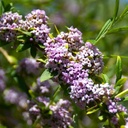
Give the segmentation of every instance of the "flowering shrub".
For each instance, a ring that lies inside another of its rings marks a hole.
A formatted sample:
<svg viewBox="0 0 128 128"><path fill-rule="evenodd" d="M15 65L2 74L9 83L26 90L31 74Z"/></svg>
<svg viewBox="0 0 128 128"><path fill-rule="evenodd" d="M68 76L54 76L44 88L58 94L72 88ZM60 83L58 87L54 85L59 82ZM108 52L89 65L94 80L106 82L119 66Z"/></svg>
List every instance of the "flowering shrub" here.
<svg viewBox="0 0 128 128"><path fill-rule="evenodd" d="M15 82L18 86L14 88L5 86L7 81L4 70L0 69L0 90L3 96L2 99L4 103L18 106L23 116L22 117L26 123L26 127L41 128L81 128L79 119L83 120L84 116L90 117L92 120L96 120L99 128L119 128L123 127L126 128L128 123L128 112L127 107L122 103L128 100L127 93L128 95L128 90L122 90L122 87L126 81L126 79L122 77L122 66L121 57L117 55L116 68L116 83L112 84L106 74L103 73L104 65L104 55L96 46L100 39L104 38L106 34L113 31L112 26L123 17L127 14L128 8L126 8L122 14L118 18L119 1L116 0L115 11L113 18L108 20L102 28L95 40L84 41L82 37L82 32L73 26L67 28L67 32L61 32L56 28L58 34L54 38L48 23L48 19L49 19L44 10L37 9L32 11L25 16L20 15L16 12L9 11L7 12L3 12L0 18L0 45L2 46L13 43L14 47L17 52L25 51L30 49L30 53L33 58L24 58L19 63L3 49L1 48L2 53L13 66L12 71L8 72L15 78ZM1 120L1 126L5 124L5 122ZM41 55L37 54L38 50L41 51ZM63 97L59 94L63 92ZM96 118L91 118L92 114ZM117 31L121 29L120 28L115 30ZM82 116L79 114L84 113Z"/></svg>

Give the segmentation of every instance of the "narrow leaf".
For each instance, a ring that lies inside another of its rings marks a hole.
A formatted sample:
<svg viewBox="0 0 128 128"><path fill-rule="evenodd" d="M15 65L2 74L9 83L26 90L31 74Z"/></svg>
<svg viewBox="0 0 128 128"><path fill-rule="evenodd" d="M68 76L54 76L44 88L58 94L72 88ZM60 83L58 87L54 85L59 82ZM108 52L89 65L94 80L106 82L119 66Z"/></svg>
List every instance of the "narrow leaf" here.
<svg viewBox="0 0 128 128"><path fill-rule="evenodd" d="M89 42L93 44L97 43L96 42L96 40L87 40L87 42Z"/></svg>
<svg viewBox="0 0 128 128"><path fill-rule="evenodd" d="M127 14L128 10L128 6L127 6L122 13L119 18L121 19Z"/></svg>
<svg viewBox="0 0 128 128"><path fill-rule="evenodd" d="M23 34L28 35L26 36L31 36L33 35L29 32L18 29L16 30L20 32Z"/></svg>
<svg viewBox="0 0 128 128"><path fill-rule="evenodd" d="M120 79L116 82L115 87L122 85L126 82L127 78L122 78Z"/></svg>
<svg viewBox="0 0 128 128"><path fill-rule="evenodd" d="M128 89L125 90L115 96L116 97L122 98L123 97L128 94Z"/></svg>
<svg viewBox="0 0 128 128"><path fill-rule="evenodd" d="M25 43L23 44L19 44L16 50L16 52L21 52L25 50L26 50L31 47L31 44L29 43Z"/></svg>
<svg viewBox="0 0 128 128"><path fill-rule="evenodd" d="M122 74L122 64L121 57L119 56L117 56L116 67L116 82L121 78Z"/></svg>
<svg viewBox="0 0 128 128"><path fill-rule="evenodd" d="M128 101L128 96L126 97L125 97L123 101Z"/></svg>
<svg viewBox="0 0 128 128"><path fill-rule="evenodd" d="M109 83L109 79L107 75L102 73L101 76L103 80L104 83Z"/></svg>
<svg viewBox="0 0 128 128"><path fill-rule="evenodd" d="M119 0L116 0L115 8L114 12L114 16L113 20L115 20L117 17L118 12L119 8Z"/></svg>
<svg viewBox="0 0 128 128"><path fill-rule="evenodd" d="M96 42L97 41L103 37L104 37L104 36L109 29L112 24L113 23L111 19L109 19L109 21L108 19L104 25L96 38Z"/></svg>
<svg viewBox="0 0 128 128"><path fill-rule="evenodd" d="M55 29L57 33L57 34L61 34L60 33L56 25L54 25Z"/></svg>
<svg viewBox="0 0 128 128"><path fill-rule="evenodd" d="M100 109L98 108L96 109L91 110L93 111L88 111L87 114L88 115L96 112Z"/></svg>
<svg viewBox="0 0 128 128"><path fill-rule="evenodd" d="M46 60L42 59L37 59L38 62L41 62L45 64L46 62Z"/></svg>
<svg viewBox="0 0 128 128"><path fill-rule="evenodd" d="M108 33L109 34L111 34L123 31L127 31L128 30L128 26L123 27L111 29Z"/></svg>
<svg viewBox="0 0 128 128"><path fill-rule="evenodd" d="M116 91L116 93L119 93L120 89L122 88L127 79L128 78L122 78L120 79L116 82L116 83L114 87Z"/></svg>
<svg viewBox="0 0 128 128"><path fill-rule="evenodd" d="M40 78L41 83L42 82L48 80L54 76L47 70L49 69L45 69L45 70L42 74Z"/></svg>

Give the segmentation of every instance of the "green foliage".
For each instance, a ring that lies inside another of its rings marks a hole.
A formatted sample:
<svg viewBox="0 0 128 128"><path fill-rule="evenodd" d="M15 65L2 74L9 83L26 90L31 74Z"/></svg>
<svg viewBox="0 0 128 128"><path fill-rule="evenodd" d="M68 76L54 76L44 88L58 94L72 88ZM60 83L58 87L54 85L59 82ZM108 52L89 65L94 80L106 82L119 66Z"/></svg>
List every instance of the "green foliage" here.
<svg viewBox="0 0 128 128"><path fill-rule="evenodd" d="M117 56L116 69L116 81L117 81L121 78L122 74L122 62L120 56Z"/></svg>
<svg viewBox="0 0 128 128"><path fill-rule="evenodd" d="M40 80L41 82L51 79L53 76L49 70L47 69L45 69L40 78Z"/></svg>

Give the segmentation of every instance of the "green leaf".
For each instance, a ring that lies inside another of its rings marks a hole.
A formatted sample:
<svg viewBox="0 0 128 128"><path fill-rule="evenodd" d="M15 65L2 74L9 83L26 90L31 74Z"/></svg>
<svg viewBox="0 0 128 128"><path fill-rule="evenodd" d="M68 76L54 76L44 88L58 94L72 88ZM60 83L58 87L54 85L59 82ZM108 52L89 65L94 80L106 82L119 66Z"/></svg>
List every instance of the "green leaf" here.
<svg viewBox="0 0 128 128"><path fill-rule="evenodd" d="M111 29L108 33L109 34L111 34L123 31L127 31L128 30L128 26L123 27Z"/></svg>
<svg viewBox="0 0 128 128"><path fill-rule="evenodd" d="M88 40L85 42L91 42L89 43L95 44L96 42L96 40Z"/></svg>
<svg viewBox="0 0 128 128"><path fill-rule="evenodd" d="M27 36L32 36L32 34L30 32L21 30L20 29L16 29L17 31L22 33L23 34Z"/></svg>
<svg viewBox="0 0 128 128"><path fill-rule="evenodd" d="M119 93L120 90L124 84L126 82L127 78L122 78L120 79L116 82L116 83L114 87L116 91L116 93Z"/></svg>
<svg viewBox="0 0 128 128"><path fill-rule="evenodd" d="M128 5L121 14L119 18L122 19L126 14L127 16L128 9Z"/></svg>
<svg viewBox="0 0 128 128"><path fill-rule="evenodd" d="M12 10L13 10L14 6L13 8L13 3L8 3L5 7L5 12Z"/></svg>
<svg viewBox="0 0 128 128"><path fill-rule="evenodd" d="M30 50L30 52L33 58L35 58L37 53L37 50L35 46L32 46Z"/></svg>
<svg viewBox="0 0 128 128"><path fill-rule="evenodd" d="M122 64L121 57L119 56L117 56L116 67L116 82L121 78L122 74Z"/></svg>
<svg viewBox="0 0 128 128"><path fill-rule="evenodd" d="M102 73L101 75L101 79L102 78L104 83L109 83L109 79L107 75Z"/></svg>
<svg viewBox="0 0 128 128"><path fill-rule="evenodd" d="M100 108L95 108L97 109L94 109L90 111L87 112L87 115L97 112L99 109Z"/></svg>
<svg viewBox="0 0 128 128"><path fill-rule="evenodd" d="M97 118L101 121L105 120L104 119L104 116L102 115Z"/></svg>
<svg viewBox="0 0 128 128"><path fill-rule="evenodd" d="M113 23L112 19L107 20L106 22L99 33L95 40L96 40L95 44L102 38L103 38L108 31L112 25Z"/></svg>
<svg viewBox="0 0 128 128"><path fill-rule="evenodd" d="M128 96L124 98L123 101L128 101Z"/></svg>
<svg viewBox="0 0 128 128"><path fill-rule="evenodd" d="M21 52L25 50L26 50L31 47L31 44L26 42L27 43L21 44L19 44L16 50L16 52Z"/></svg>
<svg viewBox="0 0 128 128"><path fill-rule="evenodd" d="M125 90L116 95L115 97L117 97L121 98L128 94L128 89Z"/></svg>
<svg viewBox="0 0 128 128"><path fill-rule="evenodd" d="M42 62L42 63L46 64L47 60L46 62L46 58L45 60L43 59L37 59L38 62Z"/></svg>
<svg viewBox="0 0 128 128"><path fill-rule="evenodd" d="M42 82L48 80L54 76L48 71L50 70L46 69L45 70L42 74L40 78L41 83Z"/></svg>
<svg viewBox="0 0 128 128"><path fill-rule="evenodd" d="M120 112L122 113L118 113L116 114L118 118L119 122L121 125L125 125L126 122L125 121L124 112Z"/></svg>
<svg viewBox="0 0 128 128"><path fill-rule="evenodd" d="M1 124L0 123L0 128L7 128L7 127Z"/></svg>
<svg viewBox="0 0 128 128"><path fill-rule="evenodd" d="M52 40L54 37L52 33L49 33L49 36Z"/></svg>
<svg viewBox="0 0 128 128"><path fill-rule="evenodd" d="M2 15L4 11L3 1L1 0L0 1L0 15Z"/></svg>
<svg viewBox="0 0 128 128"><path fill-rule="evenodd" d="M60 33L56 25L54 25L55 29L57 33L57 34L61 34Z"/></svg>
<svg viewBox="0 0 128 128"><path fill-rule="evenodd" d="M118 12L119 8L119 0L116 0L116 2L115 7L113 20L115 20L117 17Z"/></svg>

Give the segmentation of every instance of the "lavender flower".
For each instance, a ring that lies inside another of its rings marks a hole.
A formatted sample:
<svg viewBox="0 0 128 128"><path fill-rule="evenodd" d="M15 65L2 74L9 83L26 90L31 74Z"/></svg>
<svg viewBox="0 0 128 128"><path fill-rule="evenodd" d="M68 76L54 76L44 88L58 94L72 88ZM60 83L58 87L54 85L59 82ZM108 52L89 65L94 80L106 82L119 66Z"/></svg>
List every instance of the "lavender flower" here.
<svg viewBox="0 0 128 128"><path fill-rule="evenodd" d="M32 75L36 75L36 77L39 73L40 63L35 60L36 59L30 58L25 58L21 60L17 69L17 73L21 74Z"/></svg>
<svg viewBox="0 0 128 128"><path fill-rule="evenodd" d="M47 24L48 16L46 16L46 14L44 10L34 9L36 10L31 11L30 13L25 16L25 18L28 23L30 27L30 28L37 27L41 26L43 24Z"/></svg>
<svg viewBox="0 0 128 128"><path fill-rule="evenodd" d="M43 44L44 43L46 42L49 35L50 29L49 27L48 29L48 26L44 24L43 24L39 27L38 27L31 31L32 35L33 33L33 38L31 38L32 40L31 41L35 40L36 43L40 43L39 42Z"/></svg>
<svg viewBox="0 0 128 128"><path fill-rule="evenodd" d="M103 84L95 84L92 89L93 93L93 94L97 95L101 100L104 96L109 97L113 95L115 91L112 85L110 85L107 83Z"/></svg>
<svg viewBox="0 0 128 128"><path fill-rule="evenodd" d="M69 112L70 102L68 100L64 100L60 99L57 103L56 105L52 105L51 104L50 109L53 113L53 115L51 117L50 122L51 128L67 128L72 125L73 122L70 111Z"/></svg>
<svg viewBox="0 0 128 128"><path fill-rule="evenodd" d="M119 120L116 116L113 116L111 119L111 123L115 125L117 125Z"/></svg>
<svg viewBox="0 0 128 128"><path fill-rule="evenodd" d="M53 39L48 39L46 44L45 42L46 49L45 47L45 50L48 58L48 62L46 63L46 67L50 69L52 73L53 72L55 71L59 72L56 74L60 74L63 71L65 71L65 69L67 66L67 65L69 62L70 61L69 58L72 59L72 54L68 52L68 50L67 45L68 45L66 41L58 37L57 37Z"/></svg>
<svg viewBox="0 0 128 128"><path fill-rule="evenodd" d="M78 51L79 49L84 43L82 39L82 33L76 28L71 27L67 29L70 31L67 33L62 32L57 36L59 37L66 41L68 44L68 49L70 52L74 51Z"/></svg>
<svg viewBox="0 0 128 128"><path fill-rule="evenodd" d="M14 88L9 88L11 89L6 89L4 92L4 97L5 101L11 103L11 104L15 104L23 108L26 108L27 106L27 95L25 93L21 92Z"/></svg>
<svg viewBox="0 0 128 128"><path fill-rule="evenodd" d="M93 79L85 78L79 78L78 80L74 80L72 85L70 87L71 91L70 89L70 98L75 101L78 106L83 109L85 109L89 107L92 107L92 105L95 105L102 101L104 101L105 96L106 98L110 97L114 94L114 90L112 86L107 83L103 84L93 84L95 83L91 80ZM110 107L111 109L111 106Z"/></svg>
<svg viewBox="0 0 128 128"><path fill-rule="evenodd" d="M32 33L32 37L30 37L30 41L33 41L37 43L43 43L41 44L45 43L49 35L50 29L47 24L48 19L48 15L47 17L46 14L44 10L41 10L37 9L30 12L30 13L25 16L25 21L22 21L21 24L21 28L25 31L30 31L28 32Z"/></svg>
<svg viewBox="0 0 128 128"><path fill-rule="evenodd" d="M78 80L74 80L73 83L74 84L70 86L70 91L69 95L70 93L70 98L82 109L86 108L90 103L95 101L94 96L93 92L92 94L92 89L94 84L92 80L87 78L81 79L79 78Z"/></svg>
<svg viewBox="0 0 128 128"><path fill-rule="evenodd" d="M0 18L0 40L2 40L8 42L16 41L17 35L18 35L18 31L15 29L18 29L20 26L20 22L22 22L22 16L17 13L7 12L3 14Z"/></svg>
<svg viewBox="0 0 128 128"><path fill-rule="evenodd" d="M35 100L32 100L28 101L28 105L29 107L28 109L29 115L32 121L33 122L38 119L39 119L39 124L42 126L47 126L53 128L68 128L73 122L73 121L70 109L70 102L68 100L64 100L60 99L56 104L53 100L53 102L50 101L49 95L45 95L51 93L50 89L50 85L48 81L42 82L41 83L39 79L37 81L37 85L35 89L33 91L38 95L35 98Z"/></svg>
<svg viewBox="0 0 128 128"><path fill-rule="evenodd" d="M3 69L0 69L0 92L4 90L6 85L5 84L6 76L5 78L5 73Z"/></svg>
<svg viewBox="0 0 128 128"><path fill-rule="evenodd" d="M69 63L68 62L67 69L66 70L62 72L62 80L66 82L66 83L71 85L71 83L72 85L74 80L78 80L80 78L81 79L88 78L89 74L88 76L88 70L83 69L83 66L79 63L72 61Z"/></svg>
<svg viewBox="0 0 128 128"><path fill-rule="evenodd" d="M37 91L41 94L39 95L43 94L43 95L47 93L47 94L51 93L51 85L49 81L40 82L40 78L38 78L37 81L36 91Z"/></svg>
<svg viewBox="0 0 128 128"><path fill-rule="evenodd" d="M68 28L69 32L67 33L62 32L55 38L50 39L49 37L46 43L44 43L45 47L45 51L47 55L48 59L48 62L46 63L46 67L50 69L51 72L57 72L58 76L63 73L64 74L66 75L67 70L66 72L67 67L71 64L68 64L72 61L75 61L75 56L77 55L73 54L81 47L83 43L82 38L82 34L78 29L72 27Z"/></svg>
<svg viewBox="0 0 128 128"><path fill-rule="evenodd" d="M109 113L114 114L116 114L118 112L122 112L127 113L127 109L122 105L118 103L119 102L114 99L112 100L113 99L109 99L106 104L108 109Z"/></svg>
<svg viewBox="0 0 128 128"><path fill-rule="evenodd" d="M84 47L83 45L79 50L79 52L76 56L76 60L82 64L84 68L85 69L89 69L89 73L92 74L98 74L102 71L104 63L103 65L102 53L95 47L95 46L88 42L86 42Z"/></svg>

